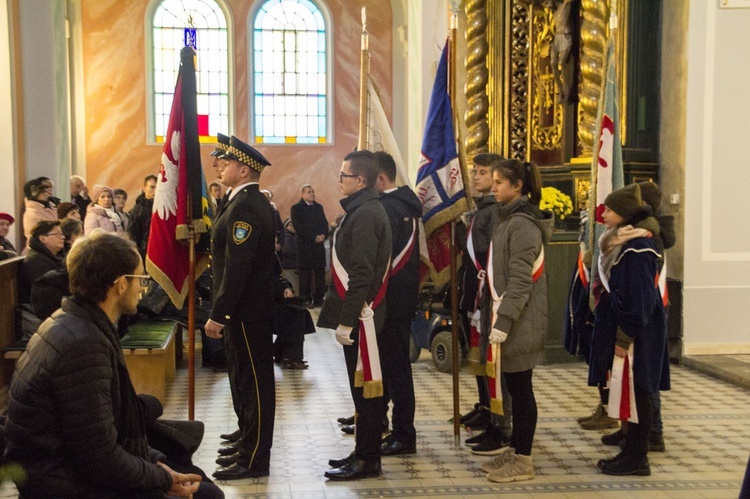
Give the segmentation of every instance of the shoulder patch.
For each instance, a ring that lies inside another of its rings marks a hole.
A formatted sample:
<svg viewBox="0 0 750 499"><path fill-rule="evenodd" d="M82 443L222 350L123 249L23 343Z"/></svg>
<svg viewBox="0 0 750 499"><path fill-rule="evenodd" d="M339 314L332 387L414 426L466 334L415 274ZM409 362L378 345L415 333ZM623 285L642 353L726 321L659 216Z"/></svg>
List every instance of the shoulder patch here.
<svg viewBox="0 0 750 499"><path fill-rule="evenodd" d="M233 230L233 239L236 245L241 244L248 239L252 231L252 226L248 223L239 221L234 223Z"/></svg>

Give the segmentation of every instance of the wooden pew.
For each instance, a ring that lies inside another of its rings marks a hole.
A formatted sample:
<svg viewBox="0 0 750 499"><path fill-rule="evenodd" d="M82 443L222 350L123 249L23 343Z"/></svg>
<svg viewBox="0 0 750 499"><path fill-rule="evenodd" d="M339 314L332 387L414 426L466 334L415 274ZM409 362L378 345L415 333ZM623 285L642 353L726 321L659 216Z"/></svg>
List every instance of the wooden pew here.
<svg viewBox="0 0 750 499"><path fill-rule="evenodd" d="M18 306L18 286L20 270L24 257L20 256L0 261L0 350L9 346L15 342L16 328L16 310ZM5 414L7 410L8 398L8 391L14 368L14 362L0 362L0 414Z"/></svg>
<svg viewBox="0 0 750 499"><path fill-rule="evenodd" d="M164 404L166 397L166 385L174 380L176 361L176 336L182 335L181 326L175 322L146 321L129 326L128 332L121 340L124 357L136 393L154 395Z"/></svg>

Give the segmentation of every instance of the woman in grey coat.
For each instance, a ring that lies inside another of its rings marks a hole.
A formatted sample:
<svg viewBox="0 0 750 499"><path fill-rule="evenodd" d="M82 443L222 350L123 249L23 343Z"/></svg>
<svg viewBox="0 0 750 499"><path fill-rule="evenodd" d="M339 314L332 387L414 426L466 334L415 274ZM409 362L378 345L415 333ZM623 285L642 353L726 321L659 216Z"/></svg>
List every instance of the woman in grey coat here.
<svg viewBox="0 0 750 499"><path fill-rule="evenodd" d="M495 367L496 377L501 372L511 397L513 406L511 443L508 449L483 466L491 481L508 482L532 479L535 473L530 454L537 420L537 411L532 382L533 369L542 353L547 322L547 286L544 268L544 245L550 238L552 226L551 214L540 210L538 206L541 198L541 179L536 165L515 160L505 160L493 165L493 193L498 203L489 259L493 265L488 270L491 285L492 305L491 324L487 338Z"/></svg>

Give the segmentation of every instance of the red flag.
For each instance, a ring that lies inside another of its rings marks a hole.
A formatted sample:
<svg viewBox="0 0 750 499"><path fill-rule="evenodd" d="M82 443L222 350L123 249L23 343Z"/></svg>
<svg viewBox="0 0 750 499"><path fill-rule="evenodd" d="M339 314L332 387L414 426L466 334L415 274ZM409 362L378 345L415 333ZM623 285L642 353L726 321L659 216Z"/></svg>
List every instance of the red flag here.
<svg viewBox="0 0 750 499"><path fill-rule="evenodd" d="M200 146L198 134L194 53L192 48L184 47L181 52L181 63L175 90L161 161L162 166L158 176L147 251L146 270L165 291L175 306L180 310L188 293L189 259L189 227L192 226L195 233L206 232L210 227L206 189L200 159ZM207 266L206 253L198 253L196 264L196 275L200 275Z"/></svg>

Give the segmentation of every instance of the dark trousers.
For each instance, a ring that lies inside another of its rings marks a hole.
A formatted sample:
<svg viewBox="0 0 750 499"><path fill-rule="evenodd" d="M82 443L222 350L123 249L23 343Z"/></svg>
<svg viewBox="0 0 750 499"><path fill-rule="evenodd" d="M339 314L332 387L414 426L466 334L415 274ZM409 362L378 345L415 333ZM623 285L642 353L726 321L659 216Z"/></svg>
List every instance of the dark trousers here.
<svg viewBox="0 0 750 499"><path fill-rule="evenodd" d="M651 394L634 383L634 390L639 424L628 423L627 428L625 452L636 461L647 457L648 447L648 442L651 431L653 420L653 409L651 405Z"/></svg>
<svg viewBox="0 0 750 499"><path fill-rule="evenodd" d="M274 356L276 357L277 361L283 359L294 361L300 361L304 359L304 337L303 333L291 338L278 335L274 343Z"/></svg>
<svg viewBox="0 0 750 499"><path fill-rule="evenodd" d="M303 299L316 301L317 302L322 302L326 290L325 287L325 267L312 269L308 268L299 268L299 297ZM314 275L314 294L312 291L313 277Z"/></svg>
<svg viewBox="0 0 750 499"><path fill-rule="evenodd" d="M351 393L355 407L356 417L355 448L354 452L356 457L365 461L380 462L380 450L382 427L382 397L364 398L363 393L363 387L354 387L354 380L359 348L358 327L354 327L351 336L354 340L353 345L343 347L348 374Z"/></svg>
<svg viewBox="0 0 750 499"><path fill-rule="evenodd" d="M512 398L512 428L511 445L518 454L530 456L537 422L537 407L533 390L532 378L533 370L514 373L503 373L507 388Z"/></svg>
<svg viewBox="0 0 750 499"><path fill-rule="evenodd" d="M270 451L272 447L275 412L275 381L274 377L272 331L270 322L229 322L224 331L228 373L234 408L238 418L238 424L242 434L240 447L243 458L238 464L258 470L268 470L270 461Z"/></svg>
<svg viewBox="0 0 750 499"><path fill-rule="evenodd" d="M414 426L415 404L414 388L411 365L409 358L411 327L411 319L386 319L383 328L378 337L378 342L384 386L384 412L387 413L388 398L393 402L392 421L392 437L396 440L407 445L416 444L416 431Z"/></svg>

